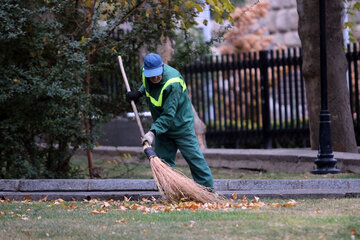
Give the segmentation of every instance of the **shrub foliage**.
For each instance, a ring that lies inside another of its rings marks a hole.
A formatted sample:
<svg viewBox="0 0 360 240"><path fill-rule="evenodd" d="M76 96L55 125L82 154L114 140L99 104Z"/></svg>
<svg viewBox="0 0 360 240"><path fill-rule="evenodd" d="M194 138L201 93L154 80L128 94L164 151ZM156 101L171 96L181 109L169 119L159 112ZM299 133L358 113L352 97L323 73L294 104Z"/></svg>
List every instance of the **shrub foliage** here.
<svg viewBox="0 0 360 240"><path fill-rule="evenodd" d="M60 178L75 177L69 162L77 148L92 149L95 143L95 137L92 130L117 109L121 113L130 107L124 103L125 88L122 83L121 97L114 106L107 104L109 96L102 91L100 77L104 72L111 73L116 71L120 77L116 56L121 54L128 62L144 47L153 51L165 36L172 36L174 29L180 28L187 29L196 23L193 19L196 11L201 11L204 6L190 1L171 1L121 0L117 1L109 0L100 1L94 0L32 0L28 1L2 0L0 6L0 174L0 178ZM229 18L229 13L233 8L229 1L208 1L218 21ZM118 40L113 39L111 33L124 22L131 25L131 33L124 35ZM134 86L140 80L129 77L130 85ZM140 64L134 64L136 69L140 68Z"/></svg>

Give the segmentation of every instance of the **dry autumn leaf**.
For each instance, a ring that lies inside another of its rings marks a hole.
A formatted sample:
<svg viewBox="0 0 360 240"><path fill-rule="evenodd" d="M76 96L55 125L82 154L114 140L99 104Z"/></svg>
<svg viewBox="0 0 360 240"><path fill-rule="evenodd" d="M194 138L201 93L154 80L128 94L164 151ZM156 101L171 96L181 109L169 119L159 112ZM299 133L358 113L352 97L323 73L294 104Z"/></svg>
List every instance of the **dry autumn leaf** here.
<svg viewBox="0 0 360 240"><path fill-rule="evenodd" d="M122 211L126 213L129 211L140 211L144 214L162 212L164 213L176 211L188 211L196 214L202 211L207 211L211 212L218 211L229 211L250 209L254 210L267 207L274 207L278 208L283 207L295 207L298 203L294 200L290 200L284 204L280 203L268 203L260 202L258 197L254 197L254 199L250 200L244 195L241 200L230 199L215 203L202 203L191 201L187 201L184 199L179 202L170 202L159 199L151 198L151 201L144 199L137 201L131 201L127 198L124 198L124 201L116 200L102 201L94 199L88 200L84 200L85 206L90 209L92 215L105 214L111 211ZM65 206L69 212L76 208L80 208L80 205L76 206L76 203L73 202L65 204L63 199L58 199L51 202L48 206L52 207L59 206ZM15 218L19 218L25 220L29 220L28 216L19 214L15 214L12 212L0 212L0 216L7 214ZM34 203L27 200L23 203L28 205ZM195 224L191 222L185 226L192 226ZM124 218L119 220L115 222L127 221ZM30 209L29 207L24 209ZM41 220L41 217L37 218Z"/></svg>
<svg viewBox="0 0 360 240"><path fill-rule="evenodd" d="M46 197L40 199L39 202L46 202L48 198L48 195L44 196Z"/></svg>
<svg viewBox="0 0 360 240"><path fill-rule="evenodd" d="M108 210L107 209L104 209L100 210L95 210L91 211L92 216L93 215L100 214L104 214L108 212Z"/></svg>
<svg viewBox="0 0 360 240"><path fill-rule="evenodd" d="M126 212L127 210L128 209L124 206L120 206L119 208L113 210L117 210L118 212L118 210Z"/></svg>
<svg viewBox="0 0 360 240"><path fill-rule="evenodd" d="M107 208L111 206L108 202L104 202L103 206L102 204L101 207L102 208Z"/></svg>
<svg viewBox="0 0 360 240"><path fill-rule="evenodd" d="M291 200L284 204L283 206L286 207L292 207L297 205L297 202L296 201L291 199Z"/></svg>
<svg viewBox="0 0 360 240"><path fill-rule="evenodd" d="M125 223L127 220L124 218L117 220L114 222L119 223Z"/></svg>
<svg viewBox="0 0 360 240"><path fill-rule="evenodd" d="M192 228L194 226L195 222L196 221L192 221L191 219L189 227Z"/></svg>
<svg viewBox="0 0 360 240"><path fill-rule="evenodd" d="M327 234L325 232L323 235L322 233L319 237L319 239L323 239L326 238Z"/></svg>
<svg viewBox="0 0 360 240"><path fill-rule="evenodd" d="M271 206L274 207L281 207L283 205L279 203L272 203Z"/></svg>
<svg viewBox="0 0 360 240"><path fill-rule="evenodd" d="M236 192L232 194L233 201L234 200L238 199L237 198L237 193Z"/></svg>

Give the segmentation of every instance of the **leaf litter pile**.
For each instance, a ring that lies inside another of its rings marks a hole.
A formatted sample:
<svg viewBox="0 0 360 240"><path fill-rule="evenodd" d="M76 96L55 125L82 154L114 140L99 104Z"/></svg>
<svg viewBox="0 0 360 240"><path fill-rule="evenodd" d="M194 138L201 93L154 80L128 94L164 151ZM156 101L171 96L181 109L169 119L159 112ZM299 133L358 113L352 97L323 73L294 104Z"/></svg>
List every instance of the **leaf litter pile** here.
<svg viewBox="0 0 360 240"><path fill-rule="evenodd" d="M53 201L48 201L46 197L38 201L33 201L29 198L19 202L29 206L29 212L31 205L38 202L48 202L48 207L61 207L69 211L73 211L77 209L89 209L89 211L92 215L105 214L109 212L115 212L119 211L123 212L134 211L140 211L145 214L164 212L183 211L191 211L196 214L199 211L210 211L208 212L222 211L226 212L238 209L255 209L270 207L270 208L289 207L293 207L297 205L296 200L290 200L285 203L265 203L260 201L258 197L254 197L252 200L248 200L245 195L239 200L235 192L232 199L227 199L220 202L212 203L203 203L191 201L168 202L153 198L148 199L144 198L142 200L134 201L125 197L124 201L116 200L107 200L103 201L95 199L85 200L81 204L77 204L77 202L67 202L62 199L58 199ZM13 212L4 212L0 211L0 217L2 216L9 215L14 218L19 218L23 220L29 220L29 217L25 214L16 214ZM0 198L0 203L5 203L16 202L18 201L2 200ZM118 220L118 222L123 222L126 220Z"/></svg>

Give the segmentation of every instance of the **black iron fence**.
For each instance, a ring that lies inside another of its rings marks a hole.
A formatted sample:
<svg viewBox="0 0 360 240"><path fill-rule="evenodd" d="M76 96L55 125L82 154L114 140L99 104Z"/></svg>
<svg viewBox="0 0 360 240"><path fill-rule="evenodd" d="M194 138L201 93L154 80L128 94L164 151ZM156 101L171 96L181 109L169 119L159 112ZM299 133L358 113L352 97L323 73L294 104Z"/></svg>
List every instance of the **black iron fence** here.
<svg viewBox="0 0 360 240"><path fill-rule="evenodd" d="M257 148L262 147L266 148L273 147L306 147L310 145L309 138L308 114L305 93L305 86L302 74L302 54L300 48L289 48L289 49L265 51L242 54L237 54L206 57L197 62L180 69L185 79L192 102L199 116L207 126L207 142L210 147ZM347 45L348 73L348 82L351 108L354 121L355 132L358 144L360 144L360 122L358 118L360 114L359 81L360 54L358 44ZM120 109L119 104L124 106L123 99L118 98L123 95L124 90L121 83L121 77L112 73L101 78L101 88L108 97L109 102L113 102L116 109ZM138 59L126 59L128 66L135 66L128 74L135 78L140 78Z"/></svg>
<svg viewBox="0 0 360 240"><path fill-rule="evenodd" d="M359 83L359 69L360 65L359 63L360 57L360 53L359 44L347 44L347 50L346 55L348 62L348 75L347 77L349 90L351 110L354 122L354 126L356 139L358 146L360 143L360 123L359 119L360 115L360 106Z"/></svg>
<svg viewBox="0 0 360 240"><path fill-rule="evenodd" d="M210 146L237 147L253 147L308 146L308 126L304 85L301 72L301 49L287 49L287 50L265 51L251 53L216 56L210 56L195 64L187 66L182 71L188 87L193 104L199 115L207 126L207 141Z"/></svg>
<svg viewBox="0 0 360 240"><path fill-rule="evenodd" d="M185 67L182 71L188 87L193 104L200 117L205 123L207 127L207 142L210 146L223 147L262 147L266 148L277 147L306 147L310 146L309 139L308 114L305 93L305 86L302 74L302 54L300 48L288 48L290 49L263 51L256 53L238 54L207 57L196 63ZM348 76L351 107L354 120L354 125L358 143L360 139L359 132L360 123L358 117L360 113L359 94L358 62L360 55L356 44L349 46L346 54L349 66Z"/></svg>

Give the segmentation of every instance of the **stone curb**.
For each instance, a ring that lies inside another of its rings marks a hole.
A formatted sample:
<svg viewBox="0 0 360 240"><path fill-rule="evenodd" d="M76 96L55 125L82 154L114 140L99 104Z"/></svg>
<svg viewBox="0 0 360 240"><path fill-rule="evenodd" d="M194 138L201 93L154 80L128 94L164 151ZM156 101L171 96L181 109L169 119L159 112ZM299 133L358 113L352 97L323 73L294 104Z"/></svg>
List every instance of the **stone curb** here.
<svg viewBox="0 0 360 240"><path fill-rule="evenodd" d="M15 192L25 192L58 191L56 192L95 191L156 191L157 189L156 185L153 179L98 179L94 180L88 179L37 179L35 180L0 180L0 191ZM275 180L257 179L214 179L214 186L217 191L257 190L293 190L300 189L304 190L308 189L313 190L360 190L360 179L282 179Z"/></svg>
<svg viewBox="0 0 360 240"><path fill-rule="evenodd" d="M139 200L143 198L160 198L161 196L159 192L151 191L119 192L115 192L109 191L111 192L0 192L0 199L7 199L19 201L26 199L30 199L36 201L46 198L47 201L55 200L60 198L66 201L80 201L93 199L108 200L122 200L126 197L133 200ZM249 199L256 197L263 199L303 199L332 198L360 198L360 191L325 190L304 190L286 191L278 190L274 191L255 190L251 191L218 191L219 194L227 198L232 198L235 192L240 199L244 195Z"/></svg>
<svg viewBox="0 0 360 240"><path fill-rule="evenodd" d="M153 179L103 179L99 180L81 179L41 179L37 180L0 180L0 198L4 199L21 200L29 196L34 200L38 200L47 196L48 201L60 198L69 201L73 200L94 199L110 199L119 200L124 199L124 196L134 199L140 199L144 197L160 197ZM289 180L285 179L279 180L233 179L215 179L214 186L217 191L227 197L231 197L233 193L237 193L239 197L246 194L247 198L257 196L263 198L329 198L360 197L360 179L311 179Z"/></svg>

